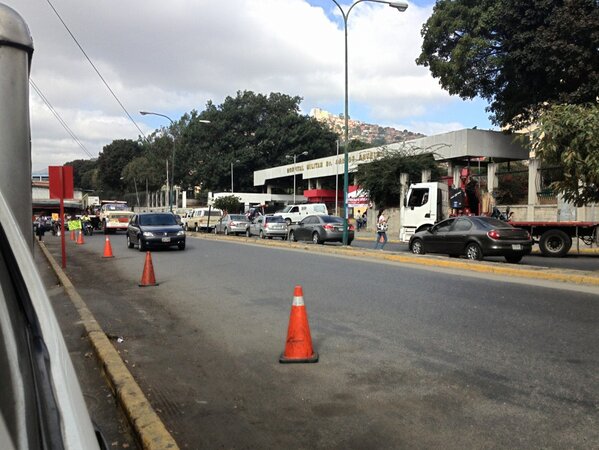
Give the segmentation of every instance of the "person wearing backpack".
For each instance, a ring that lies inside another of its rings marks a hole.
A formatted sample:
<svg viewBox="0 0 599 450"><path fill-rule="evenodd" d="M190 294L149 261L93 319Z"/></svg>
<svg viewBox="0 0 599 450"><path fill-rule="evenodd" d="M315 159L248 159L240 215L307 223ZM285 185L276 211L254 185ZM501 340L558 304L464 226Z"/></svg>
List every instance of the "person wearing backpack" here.
<svg viewBox="0 0 599 450"><path fill-rule="evenodd" d="M377 238L375 246L375 249L378 249L380 244L380 250L383 250L387 242L387 233L388 225L386 217L384 215L384 210L380 210L379 214L376 227L377 227L377 232L376 236Z"/></svg>

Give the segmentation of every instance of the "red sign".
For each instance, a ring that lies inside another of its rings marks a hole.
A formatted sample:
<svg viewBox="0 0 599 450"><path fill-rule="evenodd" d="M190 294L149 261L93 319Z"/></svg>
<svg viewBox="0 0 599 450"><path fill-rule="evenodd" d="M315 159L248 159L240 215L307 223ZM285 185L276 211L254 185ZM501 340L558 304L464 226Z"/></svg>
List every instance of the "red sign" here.
<svg viewBox="0 0 599 450"><path fill-rule="evenodd" d="M74 196L73 166L49 166L49 191L51 199L72 199Z"/></svg>

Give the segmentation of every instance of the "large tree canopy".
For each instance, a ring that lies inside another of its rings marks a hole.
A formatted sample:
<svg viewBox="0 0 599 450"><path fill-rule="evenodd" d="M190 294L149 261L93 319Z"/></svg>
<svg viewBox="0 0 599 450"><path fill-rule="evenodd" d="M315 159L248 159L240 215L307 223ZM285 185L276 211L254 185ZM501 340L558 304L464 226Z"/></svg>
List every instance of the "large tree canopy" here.
<svg viewBox="0 0 599 450"><path fill-rule="evenodd" d="M599 107L597 103L586 105L557 105L550 108L541 116L538 128L532 134L532 143L538 157L550 165L557 165L561 167L559 179L553 182L551 186L555 191L561 193L565 199L577 206L582 206L589 203L599 203Z"/></svg>
<svg viewBox="0 0 599 450"><path fill-rule="evenodd" d="M124 190L125 183L122 177L122 171L130 161L141 154L141 148L137 142L126 139L121 140L116 140L104 147L98 158L97 162L99 189L102 190L104 196L111 196L120 195Z"/></svg>
<svg viewBox="0 0 599 450"><path fill-rule="evenodd" d="M468 99L479 96L490 101L489 111L494 124L520 128L536 120L546 104L566 103L579 104L595 101L599 92L599 3L595 0L438 0L432 15L424 25L422 31L423 41L421 54L416 62L430 68L432 74L449 93Z"/></svg>

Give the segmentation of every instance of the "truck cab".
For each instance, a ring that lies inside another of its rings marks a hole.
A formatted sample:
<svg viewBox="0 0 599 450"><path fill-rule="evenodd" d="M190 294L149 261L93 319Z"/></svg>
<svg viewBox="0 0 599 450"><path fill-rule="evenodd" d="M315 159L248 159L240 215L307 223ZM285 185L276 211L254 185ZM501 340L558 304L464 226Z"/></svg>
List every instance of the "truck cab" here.
<svg viewBox="0 0 599 450"><path fill-rule="evenodd" d="M410 237L415 233L431 227L437 222L444 219L448 216L449 204L448 186L444 183L434 182L428 182L426 183L416 183L411 185L408 190L401 209L401 217L400 240L405 242L409 241Z"/></svg>

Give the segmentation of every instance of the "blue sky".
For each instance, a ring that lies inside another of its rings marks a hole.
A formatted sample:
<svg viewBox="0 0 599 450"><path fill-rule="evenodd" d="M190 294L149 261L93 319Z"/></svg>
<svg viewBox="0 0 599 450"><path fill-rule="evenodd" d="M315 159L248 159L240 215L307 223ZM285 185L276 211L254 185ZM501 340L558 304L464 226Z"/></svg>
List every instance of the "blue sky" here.
<svg viewBox="0 0 599 450"><path fill-rule="evenodd" d="M139 115L140 110L160 112L176 120L191 110L203 110L208 100L218 105L241 89L264 94L276 92L303 97L302 112L308 114L312 108L321 108L335 114L343 113L344 85L344 51L343 22L332 0L171 0L166 4L160 0L104 0L100 2L82 2L78 0L50 0L131 116L130 120L105 86L47 3L39 0L2 0L23 17L29 26L35 45L31 78L79 140L82 146L71 138L34 90L30 95L33 170L96 156L115 139L134 139L168 123L164 118ZM421 45L420 29L432 12L432 2L414 1L402 14L382 4L362 2L353 9L349 18L349 112L353 119L430 135L470 127L492 129L483 100L465 101L448 95L430 75L428 69L414 64Z"/></svg>

